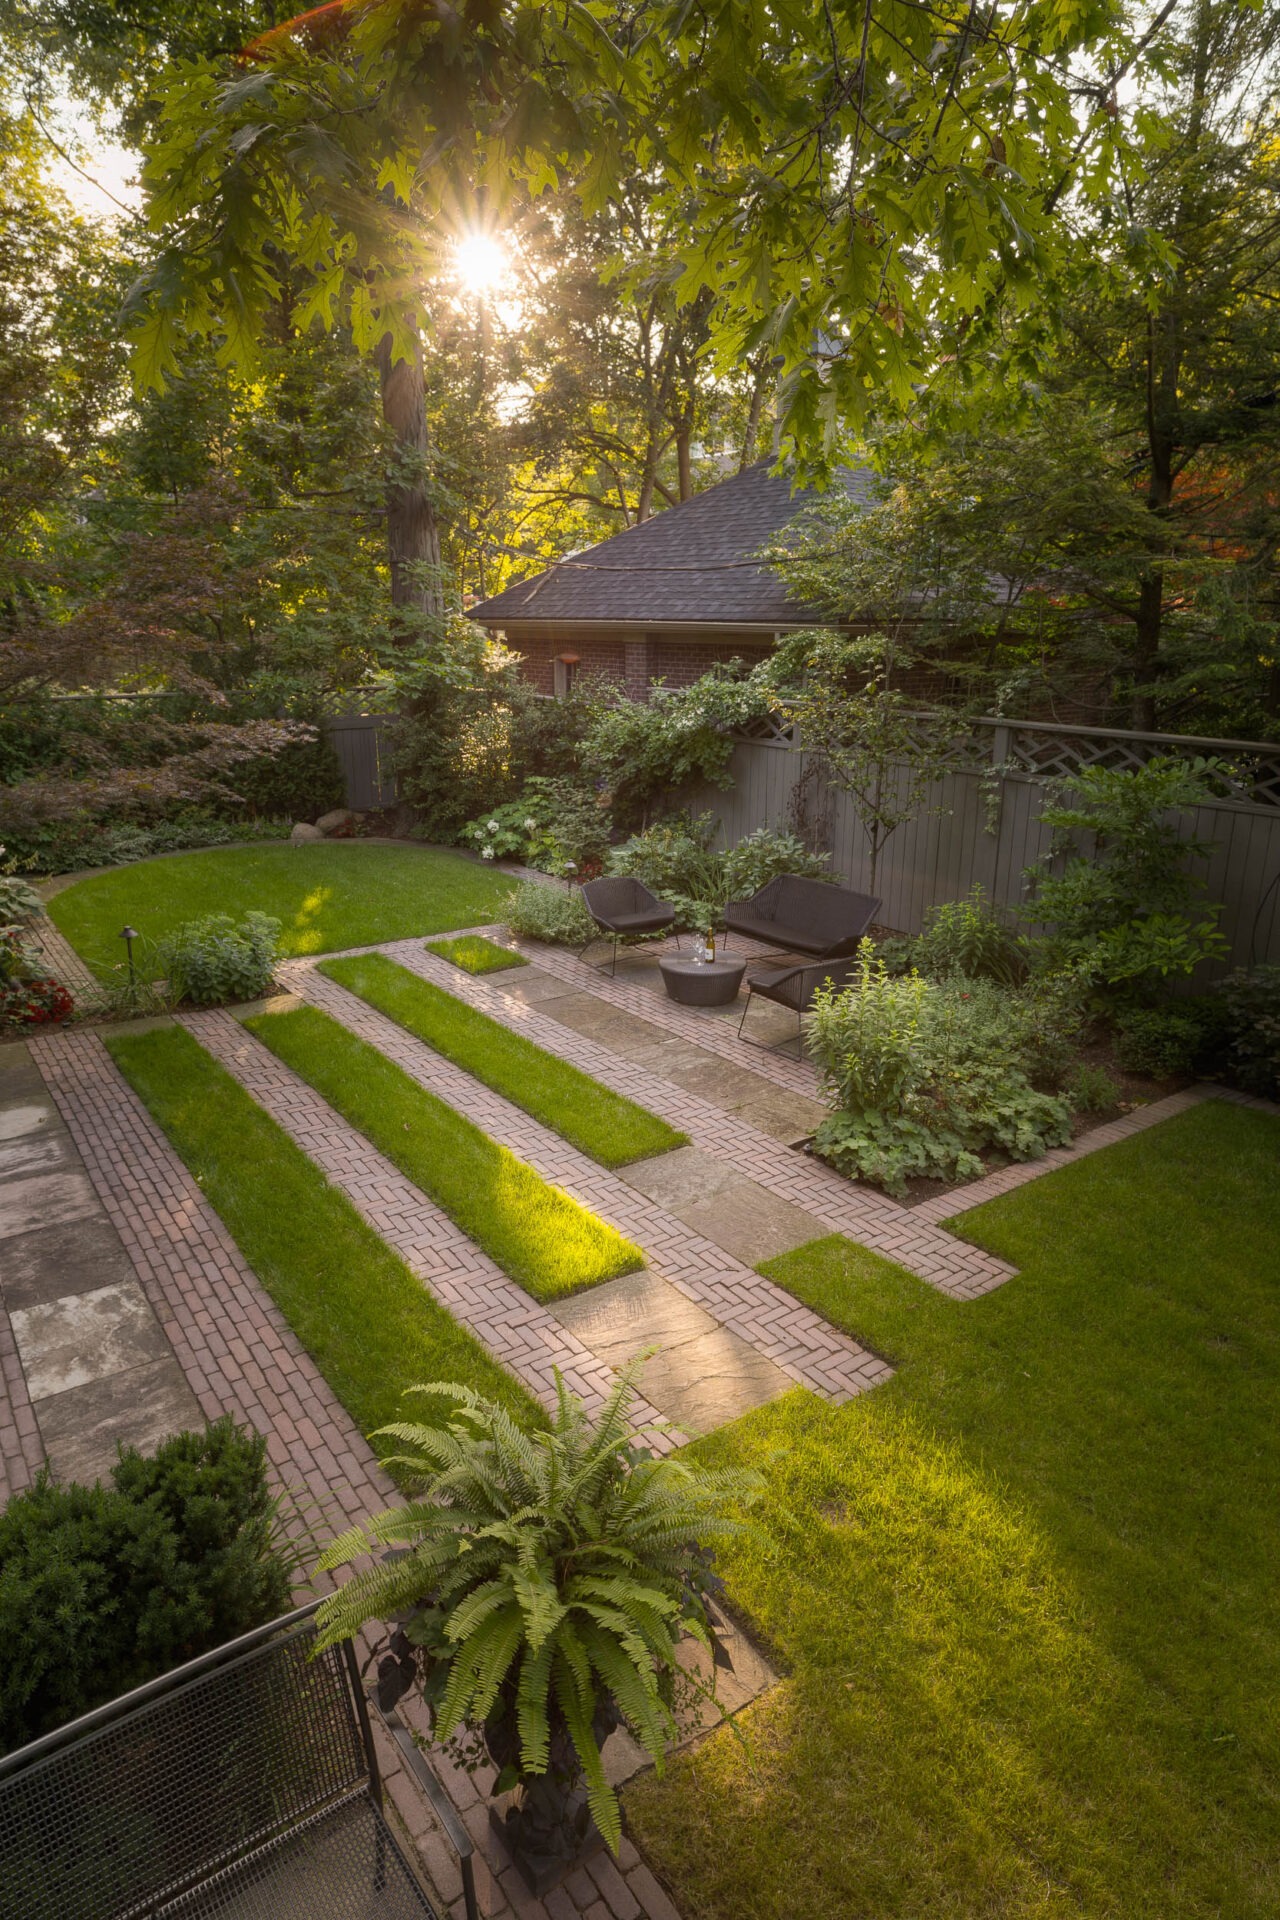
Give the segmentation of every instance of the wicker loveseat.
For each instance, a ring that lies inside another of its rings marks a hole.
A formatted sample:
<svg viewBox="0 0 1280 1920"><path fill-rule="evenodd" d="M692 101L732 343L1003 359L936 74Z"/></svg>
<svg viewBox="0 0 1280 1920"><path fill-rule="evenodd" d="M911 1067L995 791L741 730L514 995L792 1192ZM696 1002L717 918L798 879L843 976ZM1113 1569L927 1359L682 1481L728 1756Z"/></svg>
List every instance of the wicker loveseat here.
<svg viewBox="0 0 1280 1920"><path fill-rule="evenodd" d="M789 875L776 876L748 900L728 903L722 915L726 932L738 932L789 952L825 958L851 955L873 921L881 900L827 883Z"/></svg>

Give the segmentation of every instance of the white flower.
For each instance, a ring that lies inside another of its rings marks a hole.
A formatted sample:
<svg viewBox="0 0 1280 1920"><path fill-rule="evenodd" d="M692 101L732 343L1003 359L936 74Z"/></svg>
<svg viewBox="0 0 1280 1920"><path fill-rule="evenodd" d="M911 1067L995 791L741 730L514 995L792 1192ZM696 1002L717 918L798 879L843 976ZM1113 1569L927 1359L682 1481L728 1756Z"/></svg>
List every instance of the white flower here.
<svg viewBox="0 0 1280 1920"><path fill-rule="evenodd" d="M532 833L537 831L538 823L536 819L529 817L524 820L523 826L526 833Z"/></svg>
<svg viewBox="0 0 1280 1920"><path fill-rule="evenodd" d="M494 852L491 846L484 846L481 851L481 855L484 860L493 860L494 856Z"/></svg>
<svg viewBox="0 0 1280 1920"><path fill-rule="evenodd" d="M491 819L487 825L487 830L490 834L497 833L500 829L500 823L495 819Z"/></svg>

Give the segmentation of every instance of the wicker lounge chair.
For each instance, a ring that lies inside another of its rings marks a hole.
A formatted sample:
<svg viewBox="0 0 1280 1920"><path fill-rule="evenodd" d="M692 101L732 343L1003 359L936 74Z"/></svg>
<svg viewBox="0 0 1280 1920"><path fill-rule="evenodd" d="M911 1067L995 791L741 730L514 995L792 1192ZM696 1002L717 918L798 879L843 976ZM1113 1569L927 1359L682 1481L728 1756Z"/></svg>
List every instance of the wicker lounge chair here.
<svg viewBox="0 0 1280 1920"><path fill-rule="evenodd" d="M819 988L828 980L836 989L850 986L857 974L859 965L854 958L763 968L746 979L747 997L736 1034L746 1044L777 1052L792 1044L791 1039L766 1045L762 1042L747 1039L744 1028L754 995L796 1011L797 1017L796 1047L799 1054L803 1035L803 1018Z"/></svg>
<svg viewBox="0 0 1280 1920"><path fill-rule="evenodd" d="M747 901L730 902L724 910L724 929L747 935L789 952L827 958L852 954L873 921L881 900L827 883L784 874L768 882Z"/></svg>
<svg viewBox="0 0 1280 1920"><path fill-rule="evenodd" d="M611 876L584 883L581 890L583 901L601 933L595 934L579 952L580 959L600 937L612 937L611 976L616 973L618 941L626 936L661 932L671 927L676 918L674 910L637 879L630 876Z"/></svg>

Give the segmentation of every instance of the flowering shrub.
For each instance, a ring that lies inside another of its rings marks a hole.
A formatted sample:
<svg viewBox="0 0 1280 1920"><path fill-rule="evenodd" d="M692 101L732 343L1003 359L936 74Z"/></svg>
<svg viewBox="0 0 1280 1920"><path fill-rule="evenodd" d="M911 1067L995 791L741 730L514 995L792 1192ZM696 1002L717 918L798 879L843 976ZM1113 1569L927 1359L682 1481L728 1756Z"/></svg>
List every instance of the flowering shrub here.
<svg viewBox="0 0 1280 1920"><path fill-rule="evenodd" d="M981 1152L995 1149L1016 1160L1032 1159L1070 1138L1070 1112L1066 1102L1035 1089L1028 1074L1035 1066L1033 1035L1042 1017L1033 997L962 977L932 984L915 972L895 979L865 939L858 953L858 977L851 989L820 989L809 1015L808 1040L836 1109L817 1131L816 1150L849 1177L866 1179L902 1199L912 1176L959 1181L982 1172Z"/></svg>
<svg viewBox="0 0 1280 1920"><path fill-rule="evenodd" d="M74 1010L72 995L51 976L41 974L23 946L20 926L0 926L0 1025L20 1026L51 1024L69 1017Z"/></svg>
<svg viewBox="0 0 1280 1920"><path fill-rule="evenodd" d="M585 877L600 870L611 830L611 820L596 796L569 782L535 777L527 782L520 797L479 816L461 829L458 837L487 860L514 858L543 871L562 875L571 869Z"/></svg>

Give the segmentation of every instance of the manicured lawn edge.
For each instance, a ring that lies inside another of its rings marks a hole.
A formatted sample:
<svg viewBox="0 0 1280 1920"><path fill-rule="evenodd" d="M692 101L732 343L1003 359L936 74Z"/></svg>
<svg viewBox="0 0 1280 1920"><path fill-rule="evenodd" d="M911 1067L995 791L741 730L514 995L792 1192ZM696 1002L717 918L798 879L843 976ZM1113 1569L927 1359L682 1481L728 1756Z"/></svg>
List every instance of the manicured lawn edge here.
<svg viewBox="0 0 1280 1920"><path fill-rule="evenodd" d="M378 1051L319 1009L305 1006L289 1012L252 1016L244 1025L309 1084L443 1210L503 1271L537 1299L547 1301L637 1269L645 1264L641 1250L491 1138Z"/></svg>
<svg viewBox="0 0 1280 1920"><path fill-rule="evenodd" d="M116 1065L145 1103L251 1267L353 1420L367 1434L395 1419L416 1416L400 1402L406 1388L435 1380L455 1380L503 1403L525 1426L542 1422L544 1414L528 1393L431 1294L306 1155L187 1031L177 1026L106 1039Z"/></svg>
<svg viewBox="0 0 1280 1920"><path fill-rule="evenodd" d="M952 1299L851 1241L829 1235L764 1263L761 1271L897 1364L893 1380L839 1408L793 1391L694 1443L696 1458L765 1476L751 1530L717 1556L731 1604L773 1652L784 1678L738 1718L747 1750L722 1733L626 1788L629 1829L684 1910L705 1920L825 1920L833 1914L892 1914L900 1920L1170 1920L1242 1920L1275 1909L1274 1795L1280 1733L1258 1704L1280 1691L1280 1530L1274 1497L1280 1466L1280 1121L1209 1101L964 1214L965 1236L1014 1263L1019 1275L975 1300Z"/></svg>
<svg viewBox="0 0 1280 1920"><path fill-rule="evenodd" d="M688 1136L670 1127L665 1121L519 1034L382 955L373 954L321 963L321 970L453 1062L566 1139L601 1165L612 1169L686 1145Z"/></svg>
<svg viewBox="0 0 1280 1920"><path fill-rule="evenodd" d="M524 967L529 964L527 957L492 941L481 935L465 935L460 937L428 941L424 944L427 950L469 974L478 975Z"/></svg>
<svg viewBox="0 0 1280 1920"><path fill-rule="evenodd" d="M144 962L152 943L182 924L215 913L265 912L281 921L281 955L318 954L494 921L506 892L504 879L458 853L404 844L372 844L347 839L299 846L262 842L153 857L85 877L60 890L49 902L50 918L84 961L103 978L118 977L124 954L118 930L130 923L144 936L136 957Z"/></svg>

